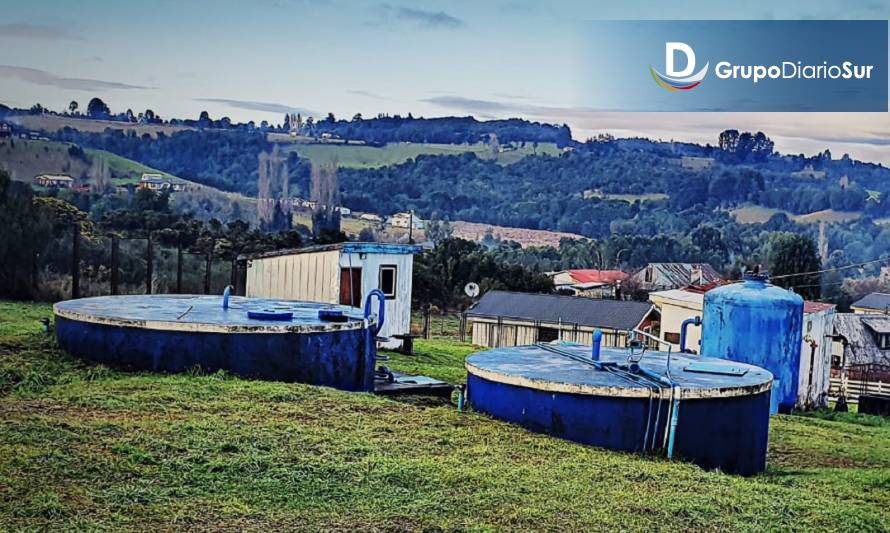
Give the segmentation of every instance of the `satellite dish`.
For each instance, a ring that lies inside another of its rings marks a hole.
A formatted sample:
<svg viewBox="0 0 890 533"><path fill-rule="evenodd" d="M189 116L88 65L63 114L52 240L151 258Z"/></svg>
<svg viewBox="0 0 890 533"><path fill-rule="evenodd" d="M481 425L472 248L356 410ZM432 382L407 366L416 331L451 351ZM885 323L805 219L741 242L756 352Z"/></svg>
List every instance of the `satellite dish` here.
<svg viewBox="0 0 890 533"><path fill-rule="evenodd" d="M480 292L480 288L478 284L474 282L471 282L465 285L464 290L465 294L471 298L474 298L478 296Z"/></svg>

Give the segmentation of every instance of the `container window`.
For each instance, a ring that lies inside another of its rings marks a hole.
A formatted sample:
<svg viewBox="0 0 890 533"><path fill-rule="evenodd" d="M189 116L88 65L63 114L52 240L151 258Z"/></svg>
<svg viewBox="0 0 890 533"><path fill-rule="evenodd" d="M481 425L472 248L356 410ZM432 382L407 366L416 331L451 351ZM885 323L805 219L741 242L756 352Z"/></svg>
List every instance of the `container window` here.
<svg viewBox="0 0 890 533"><path fill-rule="evenodd" d="M395 299L396 295L397 275L397 267L394 265L385 265L380 267L379 280L379 287L387 299Z"/></svg>
<svg viewBox="0 0 890 533"><path fill-rule="evenodd" d="M664 340L669 343L674 344L679 344L680 340L680 334L678 333L669 332L665 332L664 336Z"/></svg>
<svg viewBox="0 0 890 533"><path fill-rule="evenodd" d="M559 330L555 328L539 327L538 334L538 342L550 342L559 339Z"/></svg>

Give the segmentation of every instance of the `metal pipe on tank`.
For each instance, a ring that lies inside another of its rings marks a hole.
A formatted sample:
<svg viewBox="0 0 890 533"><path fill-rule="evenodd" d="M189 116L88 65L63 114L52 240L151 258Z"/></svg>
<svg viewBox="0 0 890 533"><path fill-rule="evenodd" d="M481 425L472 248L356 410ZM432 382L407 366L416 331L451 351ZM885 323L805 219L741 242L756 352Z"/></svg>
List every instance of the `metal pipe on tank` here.
<svg viewBox="0 0 890 533"><path fill-rule="evenodd" d="M686 319L682 322L681 326L679 343L680 345L680 353L688 353L686 349L687 329L689 325L701 326L701 317L697 316L695 317Z"/></svg>
<svg viewBox="0 0 890 533"><path fill-rule="evenodd" d="M591 359L594 361L599 361L600 357L602 337L603 335L601 329L596 329L593 333L592 340L593 338L592 346Z"/></svg>

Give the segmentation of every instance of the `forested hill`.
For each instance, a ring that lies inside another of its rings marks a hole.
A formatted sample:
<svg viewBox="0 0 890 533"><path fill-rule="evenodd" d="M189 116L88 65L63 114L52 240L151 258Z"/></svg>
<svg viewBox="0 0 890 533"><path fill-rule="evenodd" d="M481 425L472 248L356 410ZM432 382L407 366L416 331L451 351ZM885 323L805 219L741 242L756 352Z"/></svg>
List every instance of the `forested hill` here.
<svg viewBox="0 0 890 533"><path fill-rule="evenodd" d="M394 142L437 143L458 144L488 141L490 135L495 135L499 143L553 143L560 147L573 144L571 131L567 125L560 126L528 121L517 118L502 120L479 121L472 117L415 118L411 117L385 116L364 120L359 114L351 120L337 120L330 114L327 119L314 123L314 130L316 134L330 133L343 139L358 140L377 145Z"/></svg>

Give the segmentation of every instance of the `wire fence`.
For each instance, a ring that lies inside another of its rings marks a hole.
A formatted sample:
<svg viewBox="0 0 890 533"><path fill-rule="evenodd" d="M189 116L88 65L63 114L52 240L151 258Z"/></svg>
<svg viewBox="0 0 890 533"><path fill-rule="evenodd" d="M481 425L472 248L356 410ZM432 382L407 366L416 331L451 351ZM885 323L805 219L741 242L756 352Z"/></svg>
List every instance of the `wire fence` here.
<svg viewBox="0 0 890 533"><path fill-rule="evenodd" d="M228 285L235 285L239 274L236 262L229 257L214 257L211 244L206 252L162 244L154 235L148 234L142 237L126 237L114 234L102 235L82 233L76 224L70 231L57 234L35 258L31 271L32 292L37 299L49 301L90 296L165 293L192 294L218 294Z"/></svg>

